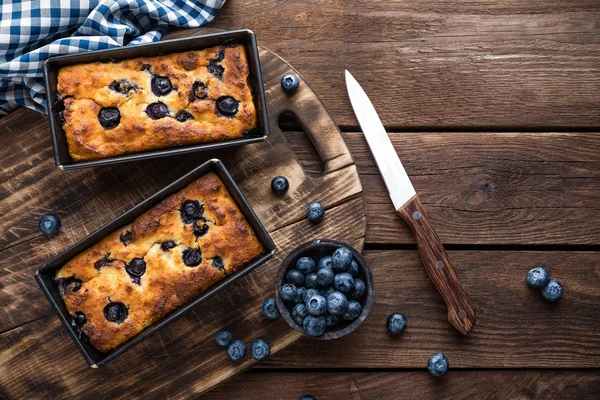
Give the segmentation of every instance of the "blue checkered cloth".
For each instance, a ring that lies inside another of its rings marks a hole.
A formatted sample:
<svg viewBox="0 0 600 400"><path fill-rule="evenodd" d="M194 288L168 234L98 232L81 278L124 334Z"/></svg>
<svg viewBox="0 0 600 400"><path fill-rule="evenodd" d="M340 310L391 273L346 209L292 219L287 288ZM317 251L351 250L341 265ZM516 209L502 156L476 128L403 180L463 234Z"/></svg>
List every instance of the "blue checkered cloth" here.
<svg viewBox="0 0 600 400"><path fill-rule="evenodd" d="M199 27L211 21L226 0L60 0L0 0L0 115L6 114L18 106L24 106L46 114L46 101L42 73L42 65L45 59L53 55L77 53L149 42L158 41L170 26L181 27Z"/></svg>

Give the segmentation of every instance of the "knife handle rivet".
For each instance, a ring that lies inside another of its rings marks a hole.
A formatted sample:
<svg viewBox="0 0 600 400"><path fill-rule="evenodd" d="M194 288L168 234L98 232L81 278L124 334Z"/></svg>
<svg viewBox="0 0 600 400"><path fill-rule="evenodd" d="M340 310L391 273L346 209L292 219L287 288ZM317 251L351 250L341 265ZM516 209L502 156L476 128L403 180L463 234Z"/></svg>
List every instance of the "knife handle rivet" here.
<svg viewBox="0 0 600 400"><path fill-rule="evenodd" d="M458 314L459 318L466 318L467 314L464 310L461 310Z"/></svg>
<svg viewBox="0 0 600 400"><path fill-rule="evenodd" d="M444 265L443 261L437 261L435 265L435 266L437 269L441 269L445 266Z"/></svg>
<svg viewBox="0 0 600 400"><path fill-rule="evenodd" d="M415 220L419 220L421 217L421 213L417 211L415 211L412 216L413 216L414 221Z"/></svg>

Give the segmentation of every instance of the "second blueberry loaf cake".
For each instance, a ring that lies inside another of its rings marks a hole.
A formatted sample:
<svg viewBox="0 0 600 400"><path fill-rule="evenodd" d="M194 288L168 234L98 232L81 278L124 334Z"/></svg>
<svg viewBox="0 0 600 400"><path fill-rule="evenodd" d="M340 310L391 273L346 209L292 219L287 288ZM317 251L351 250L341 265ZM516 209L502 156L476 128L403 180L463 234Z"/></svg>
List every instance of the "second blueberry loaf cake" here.
<svg viewBox="0 0 600 400"><path fill-rule="evenodd" d="M60 68L57 87L60 100L56 107L67 141L70 155L74 161L92 160L126 154L181 145L228 140L254 135L256 125L256 110L249 81L249 68L244 46L233 43L226 43L221 46L200 50L154 57L144 57L115 62L79 64Z"/></svg>
<svg viewBox="0 0 600 400"><path fill-rule="evenodd" d="M189 302L214 284L262 254L264 250L258 239L222 182L214 173L208 173L140 216L131 224L115 232L71 260L58 271L55 278L64 301L80 337L102 352L107 352L140 332L172 311Z"/></svg>

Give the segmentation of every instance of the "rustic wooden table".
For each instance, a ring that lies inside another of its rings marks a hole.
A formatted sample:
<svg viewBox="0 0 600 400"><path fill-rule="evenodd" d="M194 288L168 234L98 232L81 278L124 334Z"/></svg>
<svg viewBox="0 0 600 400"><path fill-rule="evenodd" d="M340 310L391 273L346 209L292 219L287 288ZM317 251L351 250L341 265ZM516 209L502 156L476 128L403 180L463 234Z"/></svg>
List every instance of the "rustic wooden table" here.
<svg viewBox="0 0 600 400"><path fill-rule="evenodd" d="M205 394L206 399L295 399L308 392L321 399L480 398L599 398L600 392L600 130L600 2L596 1L412 1L408 2L358 1L228 1L211 27L224 29L249 28L257 34L260 44L280 54L305 76L337 122L358 169L367 204L367 230L364 253L374 272L377 296L368 320L355 333L334 342L302 340ZM74 393L86 394L85 382L69 377L58 381L36 376L36 368L47 362L34 351L45 327L57 318L47 306L25 307L19 298L44 300L35 282L24 280L39 264L192 167L161 159L69 175L55 170L48 131L32 129L28 136L1 131L0 237L0 354L10 354L11 365L0 363L5 372L14 367L23 378L0 384L0 398L67 398ZM369 93L414 184L477 309L479 321L470 335L464 338L447 324L444 304L422 268L411 233L396 214L349 104L343 78L343 69L349 69ZM544 265L565 287L565 295L557 304L547 304L524 284L526 272L535 265ZM156 397L188 398L199 392L194 375L181 373L182 378L147 376L147 384ZM62 238L51 244L35 230L40 212L57 211L76 214L84 224L69 227ZM281 123L305 170L317 177L323 170L323 164L294 120ZM449 357L452 370L442 379L431 378L425 368L429 355L441 351ZM407 331L399 339L387 336L384 321L393 311L402 311L409 320ZM127 388L122 395L145 393L145 388L125 385L138 367L121 368L118 385ZM159 355L202 359L202 352L163 347ZM23 128L37 117L35 113L21 110ZM157 176L156 183L140 182L139 174Z"/></svg>

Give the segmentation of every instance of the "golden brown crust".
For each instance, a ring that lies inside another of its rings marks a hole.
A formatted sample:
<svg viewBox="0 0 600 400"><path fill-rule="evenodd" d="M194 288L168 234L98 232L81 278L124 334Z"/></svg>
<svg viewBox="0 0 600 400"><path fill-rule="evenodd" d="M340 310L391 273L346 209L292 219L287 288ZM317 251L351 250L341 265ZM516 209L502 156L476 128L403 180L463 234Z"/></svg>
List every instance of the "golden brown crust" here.
<svg viewBox="0 0 600 400"><path fill-rule="evenodd" d="M110 63L98 62L62 67L58 75L58 93L64 100L65 109L63 115L65 122L64 127L70 154L74 161L90 160L161 148L240 138L256 127L256 111L251 90L248 81L249 71L244 45L224 46L154 57L145 57ZM99 123L98 114L103 107L117 107L121 115L120 123L114 128L106 129ZM239 102L239 109L236 115L231 117L221 115L216 109L216 99L222 96L231 96ZM168 94L159 97L151 91L151 80L154 75L168 78L173 88ZM145 111L148 104L162 102L168 106L170 115L156 120L149 118ZM109 87L114 83L123 79L134 85L135 89L123 94ZM201 82L207 87L205 99L199 99L191 94L195 82ZM194 118L181 123L175 117L179 111L188 111ZM210 71L211 60L216 69L223 69L222 80Z"/></svg>
<svg viewBox="0 0 600 400"><path fill-rule="evenodd" d="M116 347L177 308L195 298L211 286L261 254L264 250L251 228L219 178L212 172L200 178L178 193L174 194L139 217L132 223L113 233L95 245L73 258L58 271L55 277L60 286L74 277L82 282L80 288L74 291L75 285L66 285L63 298L71 317L77 312L82 312L87 320L80 330L89 337L91 344L100 351L106 352ZM185 200L196 200L204 206L203 218L197 221L208 226L208 232L197 238L193 231L193 223L184 223L179 209ZM129 316L121 323L109 322L104 315L104 308L111 302L120 302L126 305ZM142 258L146 264L146 272L139 278L139 284L126 272L126 266L135 257ZM193 267L185 265L182 255L183 251L190 248L201 250L202 258L200 265ZM161 248L161 243L172 240L177 246L166 250ZM213 261L219 257L223 260L223 267ZM127 232L131 232L130 242L128 237Z"/></svg>

